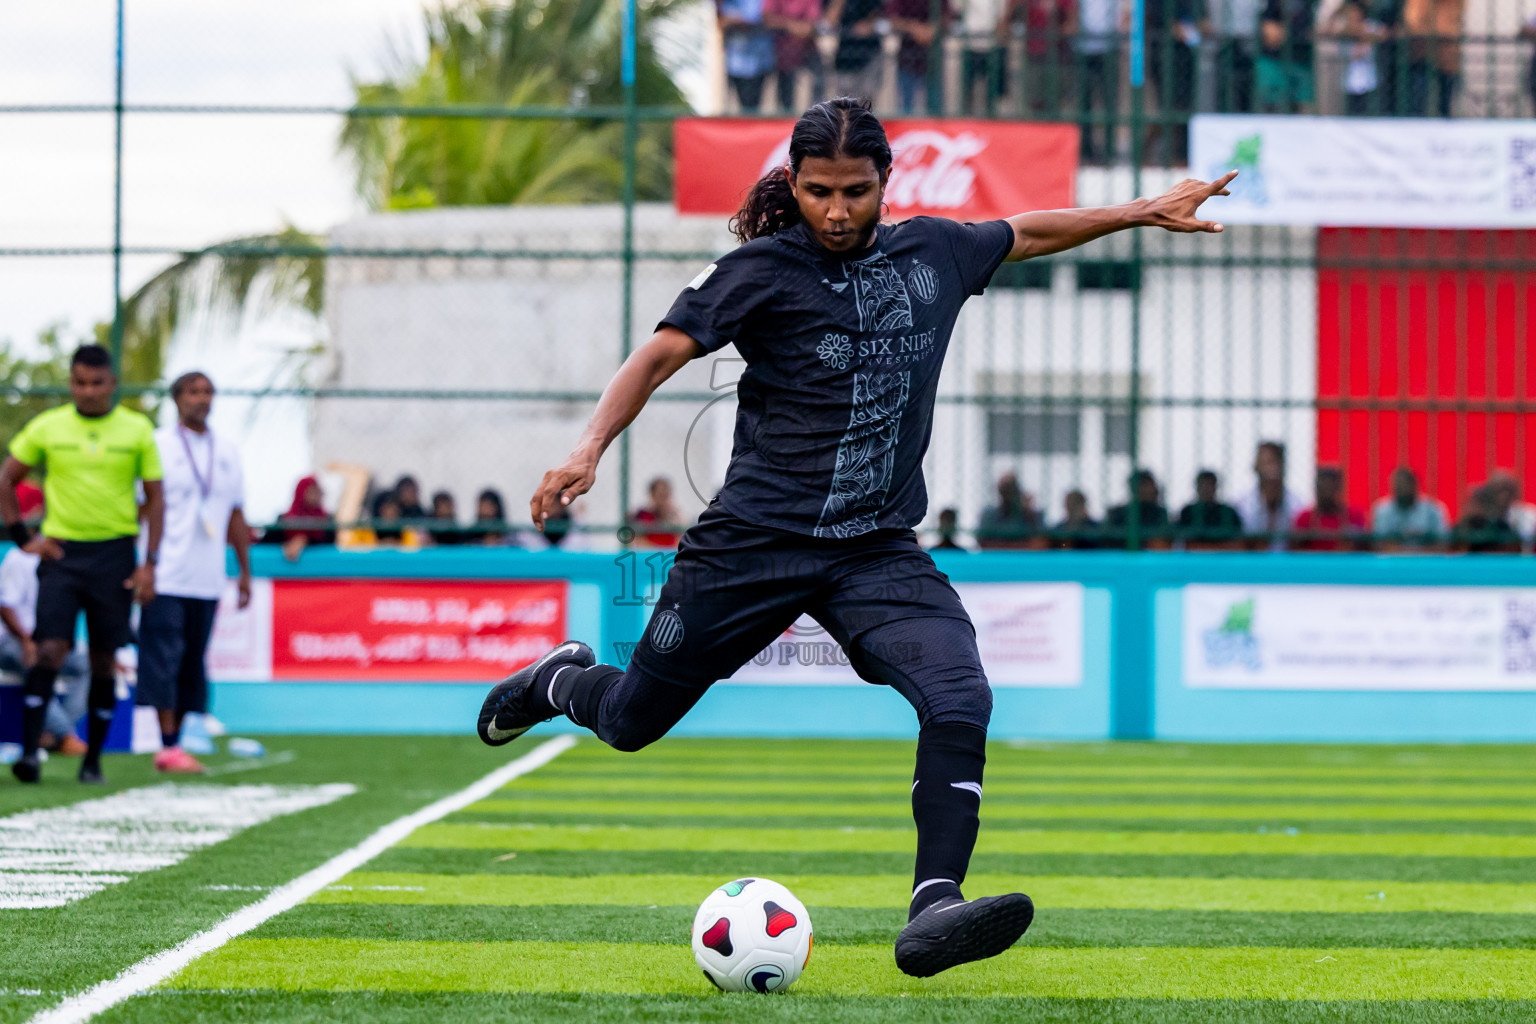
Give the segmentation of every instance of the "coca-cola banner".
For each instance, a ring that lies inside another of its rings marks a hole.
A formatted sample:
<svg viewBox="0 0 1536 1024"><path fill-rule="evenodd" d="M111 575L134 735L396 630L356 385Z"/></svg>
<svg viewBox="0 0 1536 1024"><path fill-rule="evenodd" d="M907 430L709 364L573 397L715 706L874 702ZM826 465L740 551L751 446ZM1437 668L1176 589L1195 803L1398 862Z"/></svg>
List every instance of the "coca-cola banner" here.
<svg viewBox="0 0 1536 1024"><path fill-rule="evenodd" d="M896 120L885 122L895 159L885 196L891 219L901 219L922 214L974 221L1004 217L1031 210L1072 207L1078 162L1079 130L1075 125L954 119L950 120ZM792 120L685 118L674 123L676 209L687 214L728 214L735 213L750 186L765 173L787 165Z"/></svg>
<svg viewBox="0 0 1536 1024"><path fill-rule="evenodd" d="M482 681L507 675L565 640L568 584L564 581L482 582L481 581L357 580L274 580L271 608L271 678L276 679L366 681Z"/></svg>

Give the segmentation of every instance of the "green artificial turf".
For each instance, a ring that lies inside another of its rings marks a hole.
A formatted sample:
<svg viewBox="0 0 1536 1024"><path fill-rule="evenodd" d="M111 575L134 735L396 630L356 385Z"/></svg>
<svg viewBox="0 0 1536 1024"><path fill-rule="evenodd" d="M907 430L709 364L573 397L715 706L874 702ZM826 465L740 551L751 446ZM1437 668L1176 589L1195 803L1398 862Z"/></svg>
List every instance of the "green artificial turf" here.
<svg viewBox="0 0 1536 1024"><path fill-rule="evenodd" d="M1258 747L1176 744L995 744L990 747L982 832L966 891L976 894L1025 887L1040 906L1035 926L1009 954L920 982L897 973L889 951L911 883L910 742L668 740L630 756L587 741L491 797L421 830L328 890L199 960L161 987L106 1012L109 1021L836 1021L1375 1022L1530 1021L1536 1013L1536 749L1520 747ZM212 784L353 782L360 791L334 804L266 822L167 867L53 911L0 911L9 957L0 971L0 1021L17 1021L152 952L165 948L354 844L384 823L458 789L537 743L537 734L506 751L488 751L471 739L269 739L271 750L296 752L293 761L214 779ZM725 996L709 988L686 945L694 906L715 884L752 873L788 883L808 905L818 940L804 977L782 997ZM90 797L55 771L43 788L0 787L0 814ZM144 758L115 758L108 765L115 787L153 783Z"/></svg>

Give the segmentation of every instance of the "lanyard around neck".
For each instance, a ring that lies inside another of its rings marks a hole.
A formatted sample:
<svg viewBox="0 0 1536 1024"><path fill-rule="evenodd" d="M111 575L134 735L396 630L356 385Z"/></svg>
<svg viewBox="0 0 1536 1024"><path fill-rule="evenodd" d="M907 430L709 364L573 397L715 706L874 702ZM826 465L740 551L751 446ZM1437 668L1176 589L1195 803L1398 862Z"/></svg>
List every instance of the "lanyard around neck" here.
<svg viewBox="0 0 1536 1024"><path fill-rule="evenodd" d="M188 462L200 492L202 498L205 502L211 496L216 458L215 447L211 430L207 431L209 453L206 478L198 469L187 435L185 427L178 424L178 433L187 456Z"/></svg>

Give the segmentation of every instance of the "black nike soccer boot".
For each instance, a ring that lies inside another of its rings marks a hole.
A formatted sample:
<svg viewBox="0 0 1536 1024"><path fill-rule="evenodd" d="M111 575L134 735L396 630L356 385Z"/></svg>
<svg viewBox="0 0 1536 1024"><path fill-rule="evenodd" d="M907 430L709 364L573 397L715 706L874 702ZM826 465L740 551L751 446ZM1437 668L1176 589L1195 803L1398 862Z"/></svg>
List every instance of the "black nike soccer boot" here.
<svg viewBox="0 0 1536 1024"><path fill-rule="evenodd" d="M949 899L936 902L913 918L900 933L895 945L895 960L900 970L914 977L928 977L958 965L995 956L1007 950L1022 936L1032 922L1034 907L1029 897L1021 892L972 900Z"/></svg>
<svg viewBox="0 0 1536 1024"><path fill-rule="evenodd" d="M478 735L487 745L498 746L512 741L536 724L556 717L561 712L548 701L546 693L535 692L542 673L553 666L572 665L583 669L596 664L595 654L586 644L576 641L567 641L493 687L484 702L478 718Z"/></svg>

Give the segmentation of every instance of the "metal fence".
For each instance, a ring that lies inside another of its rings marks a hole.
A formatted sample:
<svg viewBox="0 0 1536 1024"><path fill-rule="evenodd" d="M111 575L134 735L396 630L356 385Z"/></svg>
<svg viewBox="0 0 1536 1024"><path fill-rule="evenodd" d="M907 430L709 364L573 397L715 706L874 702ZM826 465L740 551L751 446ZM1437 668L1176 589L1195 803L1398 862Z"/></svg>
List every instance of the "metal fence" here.
<svg viewBox="0 0 1536 1024"><path fill-rule="evenodd" d="M440 488L456 498L459 541L512 531L541 472L569 451L604 383L702 264L732 244L720 221L678 217L664 198L668 122L686 110L641 105L634 72L634 7L626 8L620 104L553 107L495 102L376 103L351 106L141 105L124 99L120 4L116 102L104 105L13 105L0 114L109 117L116 147L111 243L70 249L0 244L0 260L111 261L116 312L108 339L118 351L132 325L122 279L125 259L198 257L257 279L322 268L324 339L281 375L218 382L223 396L251 400L296 430L344 518L385 538L444 535L442 524L369 523L376 493L407 472L420 479L422 505ZM1523 481L1536 472L1526 428L1536 386L1531 360L1532 240L1527 232L1407 231L1236 227L1215 238L1128 232L1054 258L1003 267L986 295L969 303L952 340L927 464L931 532L952 508L961 541L1020 547L1266 546L1271 536L1241 538L1217 521L1180 531L1178 509L1197 499L1197 473L1212 470L1228 503L1255 491L1261 442L1283 443L1287 510L1312 504L1316 469L1340 467L1346 503L1364 516L1403 466L1446 508L1439 546L1514 551L1532 539ZM295 113L365 125L433 124L444 144L557 146L565 159L517 203L488 190L478 205L452 207L397 191L378 213L327 230L323 237L235 241L198 254L138 243L123 231L122 127L139 116L250 117ZM1073 122L1113 143L1086 153L1077 191L1083 205L1125 201L1181 178L1183 126L1190 111L1254 106L1231 87L1249 50L1216 32L1187 47L1170 27L1112 36L1108 60L1087 62L1080 37L1049 20L1042 35L1021 24L980 44L957 23L931 40L921 88L904 93L917 109ZM565 543L604 547L645 540L633 517L654 477L669 478L685 521L709 499L729 450L736 362L726 356L690 364L613 448ZM1492 31L1457 38L1461 75L1409 87L1409 70L1437 57L1443 38L1377 37L1371 65L1401 114L1453 90L1453 115L1524 116L1528 44ZM1316 39L1313 110L1342 112L1343 46ZM883 109L902 107L901 40L882 23L875 97ZM611 176L611 200L560 203L562 179ZM1288 543L1331 550L1365 543L1346 518L1346 535L1290 536ZM499 490L511 527L473 519L481 489ZM10 404L63 394L59 387L8 379L3 393ZM165 382L124 365L124 393L161 396ZM185 318L175 338L195 347L199 326ZM1093 67L1114 79L1112 89L1084 84ZM806 75L791 76L803 99L816 88ZM615 148L595 141L590 126L614 133ZM1136 49L1146 56L1146 77L1131 74ZM247 438L247 460L272 432ZM836 63L836 34L819 51ZM998 497L1013 477L1020 497Z"/></svg>

